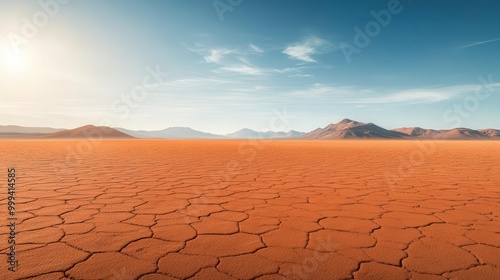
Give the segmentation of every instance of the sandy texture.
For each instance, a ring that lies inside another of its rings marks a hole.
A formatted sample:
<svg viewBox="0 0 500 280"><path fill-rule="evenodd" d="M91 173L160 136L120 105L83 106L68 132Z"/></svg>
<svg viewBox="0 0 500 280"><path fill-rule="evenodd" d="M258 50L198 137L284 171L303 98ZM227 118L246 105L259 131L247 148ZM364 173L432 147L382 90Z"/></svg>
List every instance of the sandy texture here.
<svg viewBox="0 0 500 280"><path fill-rule="evenodd" d="M15 279L39 276L33 279L278 279L290 279L500 279L500 142L474 141L429 142L399 141L154 141L133 140L113 141L77 141L0 141L0 160L2 189L7 178L7 166L17 168L17 238L18 272L9 272L5 261L0 262L0 279ZM0 243L3 255L7 252L7 227L2 225ZM6 191L2 191L0 212L6 220Z"/></svg>

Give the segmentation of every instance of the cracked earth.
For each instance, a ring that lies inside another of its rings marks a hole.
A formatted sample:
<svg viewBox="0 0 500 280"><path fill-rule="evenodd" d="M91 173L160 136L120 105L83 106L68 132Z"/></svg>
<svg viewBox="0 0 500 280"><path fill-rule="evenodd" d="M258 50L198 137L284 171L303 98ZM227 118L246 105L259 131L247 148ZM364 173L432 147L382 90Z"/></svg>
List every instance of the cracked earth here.
<svg viewBox="0 0 500 280"><path fill-rule="evenodd" d="M19 266L15 274L7 270L7 226L0 228L2 256L0 279L275 279L430 279L500 279L500 143L485 141L451 141L435 143L435 151L416 161L412 156L420 148L412 141L271 141L263 144L255 141L138 141L102 141L83 145L81 141L1 141L0 146L1 187L6 189L7 167L15 167L17 171L17 254ZM0 197L2 218L5 225L7 196L5 189ZM67 151L67 147L84 152L80 160ZM401 167L401 159L413 159L414 166ZM387 171L393 175L389 181Z"/></svg>

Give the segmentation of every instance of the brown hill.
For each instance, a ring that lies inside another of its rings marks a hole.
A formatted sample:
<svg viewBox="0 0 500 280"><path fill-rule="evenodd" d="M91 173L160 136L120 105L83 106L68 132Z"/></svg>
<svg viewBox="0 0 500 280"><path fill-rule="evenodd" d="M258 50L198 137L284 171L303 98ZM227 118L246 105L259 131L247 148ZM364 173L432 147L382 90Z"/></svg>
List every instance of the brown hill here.
<svg viewBox="0 0 500 280"><path fill-rule="evenodd" d="M110 127L102 126L97 127L92 125L85 126L69 130L62 131L54 133L46 134L39 138L62 139L133 139L134 137L119 131Z"/></svg>
<svg viewBox="0 0 500 280"><path fill-rule="evenodd" d="M426 129L418 127L403 127L405 128L400 128L392 130L399 132L415 137L432 138L436 135L442 132L438 130Z"/></svg>
<svg viewBox="0 0 500 280"><path fill-rule="evenodd" d="M500 130L490 129L483 129L478 131L484 135L487 136L492 139L500 139Z"/></svg>
<svg viewBox="0 0 500 280"><path fill-rule="evenodd" d="M302 138L311 139L358 139L374 138L387 139L408 138L406 134L396 131L387 130L372 123L365 123L354 121L349 119L345 119L335 124L331 124L324 128L319 128L309 133L305 134Z"/></svg>
<svg viewBox="0 0 500 280"><path fill-rule="evenodd" d="M435 136L434 138L437 139L450 139L455 140L464 139L485 139L489 138L489 137L476 130L469 129L465 128L455 128L457 129L447 130L443 131Z"/></svg>
<svg viewBox="0 0 500 280"><path fill-rule="evenodd" d="M393 129L396 131L407 134L409 136L417 138L428 139L441 139L460 140L483 139L500 139L500 131L492 129L476 130L465 128L457 128L449 130L439 130L425 129L417 127L409 127L407 128L403 128Z"/></svg>

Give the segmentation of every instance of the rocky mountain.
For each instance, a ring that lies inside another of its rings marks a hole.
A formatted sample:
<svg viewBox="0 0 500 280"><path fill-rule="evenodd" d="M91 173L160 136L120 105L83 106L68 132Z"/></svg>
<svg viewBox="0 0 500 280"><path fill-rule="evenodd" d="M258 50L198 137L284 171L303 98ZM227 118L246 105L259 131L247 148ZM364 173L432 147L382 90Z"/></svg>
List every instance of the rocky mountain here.
<svg viewBox="0 0 500 280"><path fill-rule="evenodd" d="M492 139L500 139L500 130L492 129L483 129L478 131L484 135L487 136Z"/></svg>
<svg viewBox="0 0 500 280"><path fill-rule="evenodd" d="M45 134L38 136L38 138L51 139L131 139L135 137L124 133L112 128L104 126L99 126L87 125L82 127L77 128L58 132Z"/></svg>
<svg viewBox="0 0 500 280"><path fill-rule="evenodd" d="M188 127L170 127L162 130L152 131L137 131L120 128L100 127L89 125L74 129L58 129L46 127L25 127L9 125L0 127L0 139L68 139L85 138L122 139L134 138L153 139L424 139L477 140L500 139L500 130L492 129L483 129L477 130L466 128L458 128L446 130L427 129L419 127L406 127L388 130L372 123L364 123L348 119L344 119L337 123L305 133L292 130L285 132L275 132L271 131L261 132L245 128L226 135L218 135L195 130Z"/></svg>
<svg viewBox="0 0 500 280"><path fill-rule="evenodd" d="M410 128L401 128L393 130L399 132L404 133L414 138L426 139L461 140L484 139L500 139L500 130L491 129L475 130L467 128L458 128L447 130L441 130L423 129L418 127Z"/></svg>
<svg viewBox="0 0 500 280"><path fill-rule="evenodd" d="M369 138L388 139L406 138L410 137L406 134L396 131L387 130L372 123L364 123L355 121L348 119L344 119L336 124L331 124L323 128L319 128L302 136L301 138L308 139L364 139Z"/></svg>
<svg viewBox="0 0 500 280"><path fill-rule="evenodd" d="M440 133L440 131L438 130L426 129L418 127L407 127L403 128L400 128L392 130L395 131L403 133L413 137L426 137L431 138Z"/></svg>

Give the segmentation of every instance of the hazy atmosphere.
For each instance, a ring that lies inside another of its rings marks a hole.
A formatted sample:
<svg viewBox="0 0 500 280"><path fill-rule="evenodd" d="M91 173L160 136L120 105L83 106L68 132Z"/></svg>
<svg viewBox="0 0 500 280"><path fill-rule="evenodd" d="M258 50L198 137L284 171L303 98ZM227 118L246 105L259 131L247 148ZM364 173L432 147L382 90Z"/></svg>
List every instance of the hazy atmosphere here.
<svg viewBox="0 0 500 280"><path fill-rule="evenodd" d="M72 0L0 1L0 187L1 226L0 231L0 279L212 280L469 279L500 280L500 0L482 0Z"/></svg>
<svg viewBox="0 0 500 280"><path fill-rule="evenodd" d="M229 133L245 127L257 130L275 130L268 124L278 111L291 116L283 130L309 131L346 118L376 123L387 128L418 126L429 128L500 128L499 62L500 58L499 1L487 0L478 4L472 1L275 1L247 0L227 2L186 0L178 1L1 1L0 6L0 49L2 57L0 65L0 125L47 126L59 128L72 128L88 124L148 130L179 126L215 133Z"/></svg>

